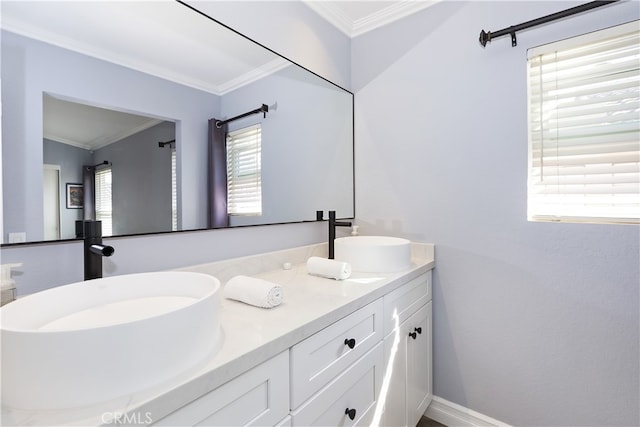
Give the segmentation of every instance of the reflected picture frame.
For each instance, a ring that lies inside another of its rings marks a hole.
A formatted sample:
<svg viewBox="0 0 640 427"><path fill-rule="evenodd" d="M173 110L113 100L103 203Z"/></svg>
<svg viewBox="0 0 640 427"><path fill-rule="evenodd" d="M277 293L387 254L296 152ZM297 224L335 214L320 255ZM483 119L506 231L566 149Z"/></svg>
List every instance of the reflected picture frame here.
<svg viewBox="0 0 640 427"><path fill-rule="evenodd" d="M83 184L79 183L66 183L66 209L82 209L84 196Z"/></svg>

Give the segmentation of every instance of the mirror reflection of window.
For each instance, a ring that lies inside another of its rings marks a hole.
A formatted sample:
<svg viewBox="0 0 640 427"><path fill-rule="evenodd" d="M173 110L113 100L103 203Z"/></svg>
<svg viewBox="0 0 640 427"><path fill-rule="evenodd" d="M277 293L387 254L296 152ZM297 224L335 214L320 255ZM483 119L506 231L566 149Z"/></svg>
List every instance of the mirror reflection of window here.
<svg viewBox="0 0 640 427"><path fill-rule="evenodd" d="M96 220L101 221L102 223L102 236L110 236L113 234L112 227L113 220L112 215L112 169L110 167L100 169L95 171L95 193L96 215Z"/></svg>
<svg viewBox="0 0 640 427"><path fill-rule="evenodd" d="M172 211L172 231L178 231L177 218L177 165L176 150L174 145L171 149L171 189Z"/></svg>
<svg viewBox="0 0 640 427"><path fill-rule="evenodd" d="M227 159L228 215L235 215L258 216L262 214L261 162L261 128L260 123L228 133L226 140Z"/></svg>

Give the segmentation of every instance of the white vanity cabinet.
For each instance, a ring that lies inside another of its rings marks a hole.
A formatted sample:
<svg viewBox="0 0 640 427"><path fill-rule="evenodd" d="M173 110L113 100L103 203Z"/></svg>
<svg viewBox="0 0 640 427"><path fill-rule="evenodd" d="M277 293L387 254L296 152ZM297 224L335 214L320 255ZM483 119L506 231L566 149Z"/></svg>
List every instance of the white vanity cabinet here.
<svg viewBox="0 0 640 427"><path fill-rule="evenodd" d="M181 408L157 422L155 426L238 426L242 425L279 426L368 426L374 423L384 426L415 426L429 404L432 396L431 339L431 271L427 271L390 292L329 325L277 355Z"/></svg>
<svg viewBox="0 0 640 427"><path fill-rule="evenodd" d="M390 379L384 403L383 426L415 426L426 410L432 399L432 329L431 272L427 272L384 297L385 311L385 325L389 325L389 333L384 337L385 359L391 370Z"/></svg>
<svg viewBox="0 0 640 427"><path fill-rule="evenodd" d="M246 372L181 408L154 424L154 426L242 426L289 425L287 417L289 413L289 351L287 350Z"/></svg>

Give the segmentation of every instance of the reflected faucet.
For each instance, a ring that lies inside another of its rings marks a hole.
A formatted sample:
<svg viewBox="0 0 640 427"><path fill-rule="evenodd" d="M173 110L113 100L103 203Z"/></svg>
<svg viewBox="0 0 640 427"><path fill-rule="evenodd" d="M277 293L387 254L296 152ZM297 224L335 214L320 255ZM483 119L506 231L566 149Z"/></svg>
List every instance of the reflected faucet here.
<svg viewBox="0 0 640 427"><path fill-rule="evenodd" d="M102 257L109 257L115 252L114 247L102 244L102 238L101 221L89 220L84 220L83 225L84 251L84 280L96 279L102 277Z"/></svg>
<svg viewBox="0 0 640 427"><path fill-rule="evenodd" d="M350 227L353 223L346 221L336 221L336 211L329 211L329 235L328 242L329 252L328 259L334 259L334 243L336 232L336 227L339 226Z"/></svg>

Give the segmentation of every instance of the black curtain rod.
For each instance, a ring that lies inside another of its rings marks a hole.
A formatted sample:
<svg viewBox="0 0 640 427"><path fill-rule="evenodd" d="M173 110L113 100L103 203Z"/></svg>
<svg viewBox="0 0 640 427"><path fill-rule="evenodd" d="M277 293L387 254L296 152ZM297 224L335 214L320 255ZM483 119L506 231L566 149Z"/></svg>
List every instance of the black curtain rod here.
<svg viewBox="0 0 640 427"><path fill-rule="evenodd" d="M517 45L516 32L521 30L540 25L569 16L610 4L620 0L611 0L607 1L594 1L577 6L536 19L529 21L494 32L481 30L479 38L480 43L484 48L487 43L491 41L495 38L510 34L513 48Z"/></svg>
<svg viewBox="0 0 640 427"><path fill-rule="evenodd" d="M162 148L167 145L169 145L173 143L175 143L175 139L172 140L164 142L158 142L159 147Z"/></svg>
<svg viewBox="0 0 640 427"><path fill-rule="evenodd" d="M87 166L87 168L88 170L95 169L99 166L105 165L109 165L110 163L108 161L104 160L104 161L95 165L91 166Z"/></svg>
<svg viewBox="0 0 640 427"><path fill-rule="evenodd" d="M228 123L248 116L251 115L259 113L264 113L263 117L267 118L266 117L266 113L270 110L269 109L268 105L262 103L261 107L243 114L234 117L223 121L219 120L216 121L216 127L220 128L222 126Z"/></svg>

